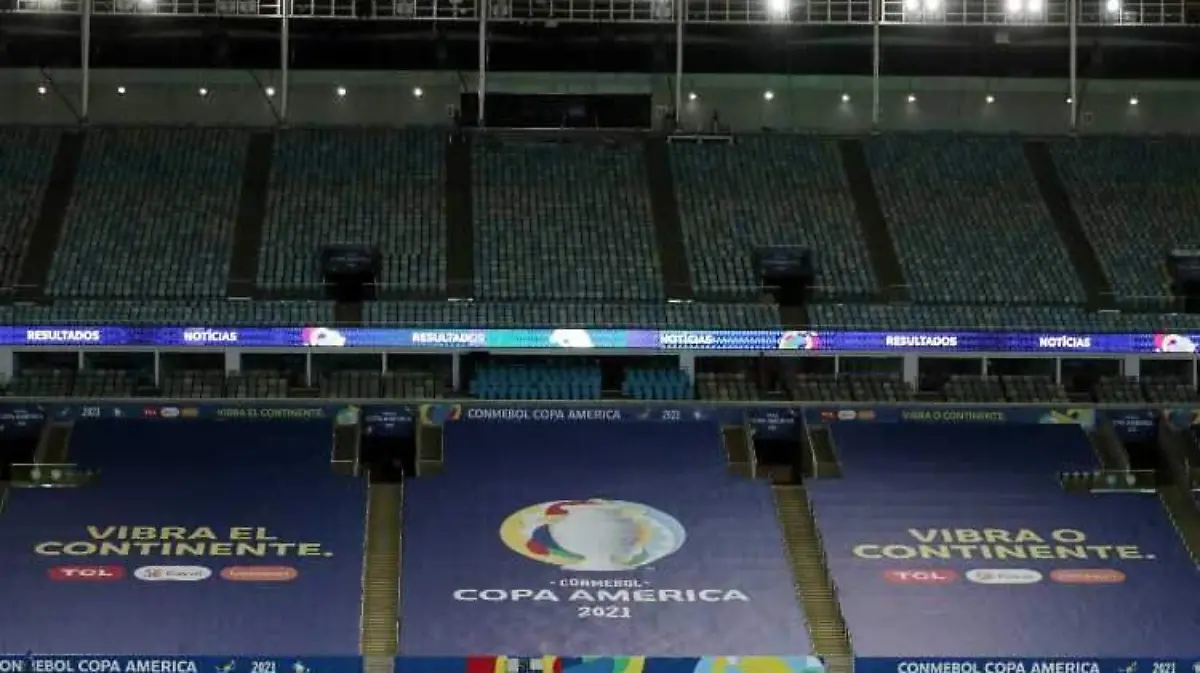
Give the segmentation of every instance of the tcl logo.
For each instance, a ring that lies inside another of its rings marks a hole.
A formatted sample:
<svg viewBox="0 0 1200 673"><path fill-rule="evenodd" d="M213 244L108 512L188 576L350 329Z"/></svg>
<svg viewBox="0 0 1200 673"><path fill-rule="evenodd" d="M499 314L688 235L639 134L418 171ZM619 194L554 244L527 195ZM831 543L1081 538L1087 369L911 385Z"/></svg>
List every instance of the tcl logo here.
<svg viewBox="0 0 1200 673"><path fill-rule="evenodd" d="M901 584L945 584L954 582L958 579L959 575L955 570L889 570L884 572L884 579L890 583Z"/></svg>
<svg viewBox="0 0 1200 673"><path fill-rule="evenodd" d="M1055 582L1066 584L1117 584L1125 582L1127 577L1123 572L1113 569L1055 569L1050 574L1050 579Z"/></svg>
<svg viewBox="0 0 1200 673"><path fill-rule="evenodd" d="M64 582L109 582L123 579L126 575L124 567L113 565L102 566L94 565L79 565L77 566L58 566L49 569L47 574L50 580Z"/></svg>

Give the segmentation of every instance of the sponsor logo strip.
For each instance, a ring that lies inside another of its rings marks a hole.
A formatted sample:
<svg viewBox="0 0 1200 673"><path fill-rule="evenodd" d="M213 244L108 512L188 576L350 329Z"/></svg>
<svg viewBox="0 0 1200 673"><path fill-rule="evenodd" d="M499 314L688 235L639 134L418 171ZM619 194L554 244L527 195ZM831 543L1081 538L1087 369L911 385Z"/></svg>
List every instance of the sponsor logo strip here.
<svg viewBox="0 0 1200 673"><path fill-rule="evenodd" d="M296 568L288 566L280 566L263 565L259 566L231 566L222 569L220 574L222 578L228 581L249 582L286 582L294 580L298 577L299 572Z"/></svg>

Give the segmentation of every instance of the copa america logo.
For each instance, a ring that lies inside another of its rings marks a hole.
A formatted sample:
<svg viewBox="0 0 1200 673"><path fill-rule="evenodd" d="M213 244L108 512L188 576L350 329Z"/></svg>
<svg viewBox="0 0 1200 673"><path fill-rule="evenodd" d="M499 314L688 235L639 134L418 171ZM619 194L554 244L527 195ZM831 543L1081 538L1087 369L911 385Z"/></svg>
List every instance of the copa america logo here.
<svg viewBox="0 0 1200 673"><path fill-rule="evenodd" d="M625 501L592 498L584 500L565 500L546 502L525 507L508 516L500 527L500 538L513 551L527 558L573 571L594 572L613 572L626 571L642 567L673 554L681 548L686 538L684 527L672 516L643 504Z"/></svg>

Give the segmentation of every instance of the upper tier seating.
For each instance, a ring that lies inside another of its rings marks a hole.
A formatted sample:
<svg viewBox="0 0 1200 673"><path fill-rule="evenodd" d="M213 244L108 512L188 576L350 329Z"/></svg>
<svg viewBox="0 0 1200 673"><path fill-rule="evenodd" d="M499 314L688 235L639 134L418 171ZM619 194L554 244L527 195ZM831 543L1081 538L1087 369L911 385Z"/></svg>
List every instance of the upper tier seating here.
<svg viewBox="0 0 1200 673"><path fill-rule="evenodd" d="M1093 313L1077 307L980 305L906 304L816 304L809 309L813 326L824 328L915 330L962 328L989 330L1017 330L1024 329L1069 332L1099 332L1180 331L1200 328L1200 317L1182 314Z"/></svg>
<svg viewBox="0 0 1200 673"><path fill-rule="evenodd" d="M671 154L681 220L694 286L698 292L746 295L761 285L752 257L756 246L797 244L814 250L823 295L869 295L877 288L851 195L842 170L837 145L832 141L795 137L767 135L742 137L731 145L672 143Z"/></svg>
<svg viewBox="0 0 1200 673"><path fill-rule="evenodd" d="M286 326L327 324L334 321L334 303L330 301L266 301L238 302L219 299L170 301L162 300L136 301L108 301L88 300L58 301L51 305L28 305L0 307L0 321L17 324L38 325L98 324L222 326L238 326L273 325Z"/></svg>
<svg viewBox="0 0 1200 673"><path fill-rule="evenodd" d="M473 180L475 240L476 294L488 299L592 299L653 300L664 296L640 145L595 146L582 144L508 143L493 145L477 143L473 150Z"/></svg>
<svg viewBox="0 0 1200 673"><path fill-rule="evenodd" d="M277 135L258 277L260 285L285 288L315 288L322 280L318 254L325 245L356 244L376 247L383 257L380 281L386 290L436 291L444 287L446 263L442 189L444 169L445 135L434 131L334 130L292 130Z"/></svg>
<svg viewBox="0 0 1200 673"><path fill-rule="evenodd" d="M914 300L951 303L1080 303L1084 293L1025 160L1019 140L931 135L878 138L865 143L883 213L888 220Z"/></svg>
<svg viewBox="0 0 1200 673"><path fill-rule="evenodd" d="M534 302L372 302L365 306L366 319L371 323L401 325L492 327L644 327L722 329L767 329L779 327L779 318L776 306L763 304L698 304L639 303L610 304L563 302L546 303Z"/></svg>
<svg viewBox="0 0 1200 673"><path fill-rule="evenodd" d="M0 287L10 287L16 282L22 256L38 215L53 163L59 132L53 129L33 128L2 128L0 132Z"/></svg>
<svg viewBox="0 0 1200 673"><path fill-rule="evenodd" d="M1116 293L1123 299L1134 300L1151 310L1164 308L1169 292L1165 261L1167 252L1173 248L1195 248L1200 240L1200 183L1195 177L1200 161L1200 141L1180 138L1155 140L1124 138L1089 138L1083 141L1065 140L1051 143L1052 154L1076 212Z"/></svg>
<svg viewBox="0 0 1200 673"><path fill-rule="evenodd" d="M226 290L241 178L248 137L246 132L215 129L90 129L87 133L73 196L67 210L62 237L49 273L49 293L60 296L170 299L219 296Z"/></svg>

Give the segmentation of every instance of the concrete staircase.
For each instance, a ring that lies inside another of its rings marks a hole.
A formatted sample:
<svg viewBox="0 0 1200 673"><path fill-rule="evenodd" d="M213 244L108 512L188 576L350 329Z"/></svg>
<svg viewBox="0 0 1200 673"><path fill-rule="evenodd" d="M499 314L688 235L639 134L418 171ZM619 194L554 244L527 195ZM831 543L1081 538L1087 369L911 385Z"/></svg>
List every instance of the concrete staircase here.
<svg viewBox="0 0 1200 673"><path fill-rule="evenodd" d="M1200 566L1200 514L1187 489L1177 486L1171 486L1159 490L1159 497L1168 515L1196 565Z"/></svg>
<svg viewBox="0 0 1200 673"><path fill-rule="evenodd" d="M398 642L399 579L401 555L401 526L402 486L398 484L380 484L369 486L367 517L367 527L364 560L361 635L361 649L366 661L365 673L392 673Z"/></svg>
<svg viewBox="0 0 1200 673"><path fill-rule="evenodd" d="M849 636L826 563L822 544L805 490L802 486L773 486L776 508L792 568L796 595L804 609L815 653L823 657L830 673L848 673L852 670L853 656Z"/></svg>

